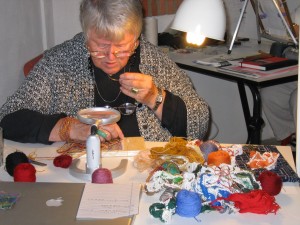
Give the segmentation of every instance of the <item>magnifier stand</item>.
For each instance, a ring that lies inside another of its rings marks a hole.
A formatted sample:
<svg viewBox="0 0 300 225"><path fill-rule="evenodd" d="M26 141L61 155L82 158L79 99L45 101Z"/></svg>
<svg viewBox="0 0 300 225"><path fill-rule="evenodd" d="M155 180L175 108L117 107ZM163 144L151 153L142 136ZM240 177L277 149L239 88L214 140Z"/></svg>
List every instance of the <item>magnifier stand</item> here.
<svg viewBox="0 0 300 225"><path fill-rule="evenodd" d="M81 159L74 159L69 169L69 173L73 176L82 180L91 181L92 179L92 173L86 169L82 169L78 167L81 163ZM125 172L127 167L128 161L127 159L123 159L119 162L121 163L116 167L112 169L110 169L113 178L119 177L121 175Z"/></svg>
<svg viewBox="0 0 300 225"><path fill-rule="evenodd" d="M88 181L92 181L92 173L97 169L102 167L101 161L100 146L100 139L97 134L98 129L96 124L102 124L100 120L96 120L94 125L92 125L91 130L91 134L88 138L86 142L86 156L85 169L80 168L80 163L81 165L83 164L82 159L76 159L74 160L69 168L69 173L73 176L80 179ZM128 161L127 159L122 159L117 167L110 169L113 178L115 178L121 175L125 172L127 167ZM82 122L86 122L86 120L82 119ZM103 110L107 110L105 109L99 109L100 111Z"/></svg>

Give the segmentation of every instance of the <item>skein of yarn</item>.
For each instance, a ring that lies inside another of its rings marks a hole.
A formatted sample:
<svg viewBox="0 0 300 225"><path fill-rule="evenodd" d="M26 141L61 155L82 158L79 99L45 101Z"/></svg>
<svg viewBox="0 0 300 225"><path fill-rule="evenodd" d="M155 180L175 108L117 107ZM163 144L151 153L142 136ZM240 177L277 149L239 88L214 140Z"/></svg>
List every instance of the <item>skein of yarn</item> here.
<svg viewBox="0 0 300 225"><path fill-rule="evenodd" d="M5 166L6 170L10 176L14 176L14 170L17 165L21 163L28 163L29 161L28 157L22 152L16 151L12 153L11 153L6 157Z"/></svg>
<svg viewBox="0 0 300 225"><path fill-rule="evenodd" d="M263 190L266 191L269 195L274 196L279 194L282 188L283 183L281 177L274 172L266 170L267 171L263 171L259 176L258 179L260 182Z"/></svg>
<svg viewBox="0 0 300 225"><path fill-rule="evenodd" d="M209 153L213 152L218 151L219 147L216 141L210 140L204 142L200 145L200 149L203 154L205 161L207 161Z"/></svg>
<svg viewBox="0 0 300 225"><path fill-rule="evenodd" d="M61 155L54 158L53 162L54 166L63 168L67 168L71 165L72 161L72 157L70 155L64 154L66 155Z"/></svg>
<svg viewBox="0 0 300 225"><path fill-rule="evenodd" d="M36 180L36 170L34 166L32 164L28 163L20 163L15 167L13 175L14 175L14 181L17 182L35 182Z"/></svg>
<svg viewBox="0 0 300 225"><path fill-rule="evenodd" d="M276 213L280 207L276 202L274 197L269 195L266 191L258 189L256 190L251 190L250 192L244 193L234 193L232 194L227 198L224 199L230 201L234 202L235 207L238 208L240 213L247 213L251 212L252 213L261 214Z"/></svg>
<svg viewBox="0 0 300 225"><path fill-rule="evenodd" d="M208 156L207 164L210 165L218 166L223 163L227 164L231 164L231 160L230 156L228 152L221 150L219 150L215 152L211 152Z"/></svg>
<svg viewBox="0 0 300 225"><path fill-rule="evenodd" d="M113 180L111 171L105 168L99 168L95 170L92 174L92 183L103 184L113 183Z"/></svg>
<svg viewBox="0 0 300 225"><path fill-rule="evenodd" d="M198 215L201 211L202 205L201 199L199 195L200 194L183 189L177 193L176 200L176 214L183 217L194 217Z"/></svg>

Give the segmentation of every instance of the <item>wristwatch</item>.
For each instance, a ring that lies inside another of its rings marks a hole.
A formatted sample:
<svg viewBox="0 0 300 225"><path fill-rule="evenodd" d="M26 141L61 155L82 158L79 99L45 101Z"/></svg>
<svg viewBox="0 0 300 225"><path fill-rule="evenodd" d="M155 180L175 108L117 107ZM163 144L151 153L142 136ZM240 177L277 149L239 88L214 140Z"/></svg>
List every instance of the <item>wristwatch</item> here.
<svg viewBox="0 0 300 225"><path fill-rule="evenodd" d="M157 95L154 108L152 109L154 112L158 109L159 105L163 102L163 90L161 88L157 88L158 90L158 95Z"/></svg>

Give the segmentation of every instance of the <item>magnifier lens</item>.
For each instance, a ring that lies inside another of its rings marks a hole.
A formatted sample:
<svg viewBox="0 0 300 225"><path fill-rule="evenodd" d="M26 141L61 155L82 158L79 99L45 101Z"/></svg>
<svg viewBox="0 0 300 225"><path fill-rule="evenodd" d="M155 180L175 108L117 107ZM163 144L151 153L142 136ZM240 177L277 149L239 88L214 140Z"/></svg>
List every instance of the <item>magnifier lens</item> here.
<svg viewBox="0 0 300 225"><path fill-rule="evenodd" d="M119 110L121 114L126 115L130 115L134 113L136 109L136 105L135 105L131 103L125 103L121 105L118 107L118 111Z"/></svg>

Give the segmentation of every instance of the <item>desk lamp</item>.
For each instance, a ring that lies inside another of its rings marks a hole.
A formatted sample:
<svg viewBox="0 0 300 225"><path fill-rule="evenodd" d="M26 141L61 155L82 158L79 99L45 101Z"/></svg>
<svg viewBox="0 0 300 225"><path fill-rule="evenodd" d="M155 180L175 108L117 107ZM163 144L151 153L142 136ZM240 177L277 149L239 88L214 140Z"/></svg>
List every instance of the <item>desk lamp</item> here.
<svg viewBox="0 0 300 225"><path fill-rule="evenodd" d="M224 5L222 0L184 0L181 4L176 13L175 17L171 26L172 29L178 30L183 32L187 32L187 42L192 44L201 45L204 41L206 37L213 39L224 41L224 37L226 28L226 17Z"/></svg>
<svg viewBox="0 0 300 225"><path fill-rule="evenodd" d="M296 170L299 177L300 175L300 145L298 144L300 140L300 98L299 91L298 92L297 95L297 121L296 138L297 141L296 146ZM300 7L298 7L295 16L295 23L299 25L300 25ZM300 64L298 62L298 80L299 81ZM298 51L298 61L300 58L300 51ZM300 86L300 83L298 81L298 89L299 90ZM297 37L300 37L300 28L299 31L299 36Z"/></svg>

